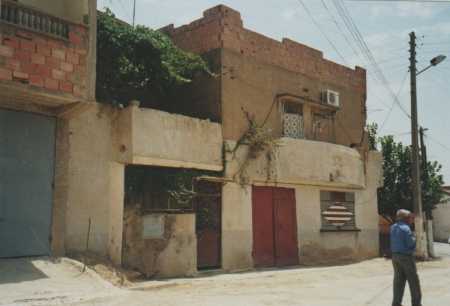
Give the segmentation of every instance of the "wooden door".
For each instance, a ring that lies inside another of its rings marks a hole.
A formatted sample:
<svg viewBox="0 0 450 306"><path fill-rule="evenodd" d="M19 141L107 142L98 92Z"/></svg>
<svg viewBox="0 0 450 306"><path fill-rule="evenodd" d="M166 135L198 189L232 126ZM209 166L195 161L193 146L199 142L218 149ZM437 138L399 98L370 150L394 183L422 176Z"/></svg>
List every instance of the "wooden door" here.
<svg viewBox="0 0 450 306"><path fill-rule="evenodd" d="M298 247L297 232L296 211L295 190L286 188L274 188L273 193L274 210L275 252L275 261L277 266L283 266L298 265Z"/></svg>
<svg viewBox="0 0 450 306"><path fill-rule="evenodd" d="M295 190L284 188L262 187L253 186L252 195L253 236L253 256L255 267L289 266L298 264L298 259L296 211Z"/></svg>
<svg viewBox="0 0 450 306"><path fill-rule="evenodd" d="M196 223L197 245L197 263L198 269L215 269L221 267L221 194L222 184L203 181L197 183L197 192L200 194L196 200Z"/></svg>
<svg viewBox="0 0 450 306"><path fill-rule="evenodd" d="M252 208L253 230L253 253L254 265L257 267L270 267L275 265L275 256L273 212L273 189L269 187L261 187L253 186L252 195Z"/></svg>

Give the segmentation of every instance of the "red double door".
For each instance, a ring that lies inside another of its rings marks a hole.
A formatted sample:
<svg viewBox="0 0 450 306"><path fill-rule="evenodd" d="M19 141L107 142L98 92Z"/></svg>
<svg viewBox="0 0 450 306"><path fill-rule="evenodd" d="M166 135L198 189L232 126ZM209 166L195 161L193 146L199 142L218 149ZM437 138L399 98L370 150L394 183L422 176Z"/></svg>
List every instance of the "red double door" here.
<svg viewBox="0 0 450 306"><path fill-rule="evenodd" d="M295 190L286 188L262 187L253 186L252 194L253 240L253 256L255 267L289 266L298 264L298 249L296 211Z"/></svg>

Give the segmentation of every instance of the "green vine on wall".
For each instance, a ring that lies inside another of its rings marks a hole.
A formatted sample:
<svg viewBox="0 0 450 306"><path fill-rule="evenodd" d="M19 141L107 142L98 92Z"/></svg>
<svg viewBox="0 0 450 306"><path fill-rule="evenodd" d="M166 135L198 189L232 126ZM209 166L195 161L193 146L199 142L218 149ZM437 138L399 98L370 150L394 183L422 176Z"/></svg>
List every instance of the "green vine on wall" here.
<svg viewBox="0 0 450 306"><path fill-rule="evenodd" d="M248 128L241 138L237 141L236 145L232 151L233 158L236 158L236 154L239 148L243 145L248 145L248 151L243 162L241 163L237 172L233 176L233 180L239 182L242 186L250 184L250 179L247 172L247 169L251 161L258 159L261 155L265 153L268 162L268 166L266 170L267 174L267 181L275 179L272 174L272 170L274 166L274 162L276 159L276 150L280 145L279 140L273 134L273 130L257 123L255 117L243 108L242 109L248 123Z"/></svg>

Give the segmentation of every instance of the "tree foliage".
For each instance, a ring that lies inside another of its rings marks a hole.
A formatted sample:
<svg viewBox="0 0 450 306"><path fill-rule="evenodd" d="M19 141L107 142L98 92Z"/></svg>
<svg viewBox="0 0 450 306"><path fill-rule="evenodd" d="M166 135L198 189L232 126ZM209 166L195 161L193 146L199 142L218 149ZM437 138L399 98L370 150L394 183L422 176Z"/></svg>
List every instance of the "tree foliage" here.
<svg viewBox="0 0 450 306"><path fill-rule="evenodd" d="M413 211L412 199L411 176L412 163L411 158L411 148L395 141L393 136L376 137L377 128L376 124L368 125L369 139L369 144L375 148L380 145L383 156L383 170L384 186L378 190L378 203L379 213L394 218L396 211L401 208ZM437 161L428 161L426 165L422 164L421 179L423 209L429 217L433 208L441 201L442 197L443 176L440 174L441 166Z"/></svg>
<svg viewBox="0 0 450 306"><path fill-rule="evenodd" d="M119 20L107 8L106 12L98 14L97 35L97 99L101 102L116 104L123 104L134 98L144 103L152 99L160 99L167 101L178 86L190 82L195 75L200 73L211 74L207 64L200 56L186 52L176 47L168 37L162 33L143 26L133 27Z"/></svg>

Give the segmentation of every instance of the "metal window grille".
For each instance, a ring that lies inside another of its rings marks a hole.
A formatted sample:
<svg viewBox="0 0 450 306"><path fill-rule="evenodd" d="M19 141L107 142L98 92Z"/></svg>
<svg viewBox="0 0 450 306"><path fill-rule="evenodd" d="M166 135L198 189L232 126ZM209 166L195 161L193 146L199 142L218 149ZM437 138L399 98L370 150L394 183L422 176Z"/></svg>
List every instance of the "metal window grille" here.
<svg viewBox="0 0 450 306"><path fill-rule="evenodd" d="M320 198L321 196L321 210L322 230L353 230L357 229L355 217L355 197L354 193L342 192L321 191Z"/></svg>
<svg viewBox="0 0 450 306"><path fill-rule="evenodd" d="M294 138L304 138L304 127L303 116L296 114L285 113L283 117L283 135L287 137Z"/></svg>

